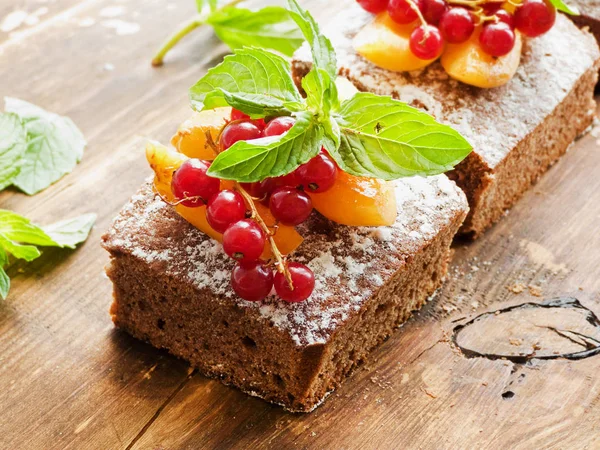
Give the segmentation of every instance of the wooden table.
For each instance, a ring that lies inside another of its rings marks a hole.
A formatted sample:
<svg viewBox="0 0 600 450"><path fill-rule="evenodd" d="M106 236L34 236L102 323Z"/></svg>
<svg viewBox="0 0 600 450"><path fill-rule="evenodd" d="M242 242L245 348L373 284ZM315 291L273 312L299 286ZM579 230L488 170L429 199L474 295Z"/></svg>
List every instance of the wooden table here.
<svg viewBox="0 0 600 450"><path fill-rule="evenodd" d="M186 89L226 52L208 30L197 31L170 54L166 66L154 70L149 63L152 52L170 30L193 13L193 1L137 0L10 0L0 5L0 20L13 10L38 11L39 22L0 35L0 94L19 97L73 118L90 141L83 162L73 173L34 198L10 191L0 194L0 207L14 210L44 224L86 212L97 212L98 222L88 242L76 251L47 251L35 263L18 265L9 270L14 284L8 300L0 304L0 447L8 449L121 448L412 448L435 449L478 448L600 448L600 358L510 360L493 358L509 345L528 355L578 352L594 346L598 328L578 334L583 308L520 308L507 314L487 315L456 336L456 329L482 313L557 296L575 296L585 308L600 314L600 151L594 132L582 139L504 219L477 243L456 243L456 256L444 290L374 354L372 359L312 414L294 415L195 373L187 364L132 338L113 327L108 314L112 286L102 272L109 257L99 246L100 237L121 206L150 173L141 150L145 135L165 142L189 112ZM336 2L312 1L316 13L325 19ZM462 353L453 340L471 352ZM475 357L472 352L489 353L486 357Z"/></svg>

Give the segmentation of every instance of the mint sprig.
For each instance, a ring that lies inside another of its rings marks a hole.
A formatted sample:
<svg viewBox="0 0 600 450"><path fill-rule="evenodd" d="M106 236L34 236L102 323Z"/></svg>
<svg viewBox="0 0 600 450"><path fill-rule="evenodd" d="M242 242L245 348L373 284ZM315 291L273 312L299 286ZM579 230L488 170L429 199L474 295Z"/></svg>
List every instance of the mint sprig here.
<svg viewBox="0 0 600 450"><path fill-rule="evenodd" d="M193 30L204 25L211 26L220 40L233 50L248 46L252 46L271 49L290 57L303 41L302 35L294 22L290 18L290 13L284 8L276 6L268 6L258 10L253 10L236 7L243 0L234 0L220 7L218 0L196 0L196 4L199 14L184 24L168 38L154 56L152 62L154 66L162 65L165 55L182 39Z"/></svg>
<svg viewBox="0 0 600 450"><path fill-rule="evenodd" d="M37 246L47 247L74 248L80 243L86 240L96 219L96 214L86 214L75 218L62 221L46 227L40 227L32 223L26 218L14 212L0 209L0 296L3 300L7 297L10 286L10 281L5 269L9 262L8 254L17 259L22 259L26 261L31 261L39 257L41 253Z"/></svg>
<svg viewBox="0 0 600 450"><path fill-rule="evenodd" d="M57 115L25 101L7 97L4 102L7 113L0 115L0 190L12 184L27 194L32 195L46 188L73 170L82 157L86 142L81 132L69 118Z"/></svg>
<svg viewBox="0 0 600 450"><path fill-rule="evenodd" d="M428 176L442 173L451 169L469 154L472 148L460 134L448 126L436 122L433 117L394 99L373 94L359 93L340 104L335 81L337 71L335 53L330 41L320 31L318 25L307 11L301 9L295 0L288 0L290 12L312 49L313 68L301 82L307 98L303 100L292 80L288 61L265 50L244 48L227 57L223 63L211 70L190 89L191 105L198 110L209 109L229 105L255 118L277 115L293 115L296 119L296 125L284 135L237 143L217 156L208 172L211 176L243 182L253 182L290 173L318 153L323 145L341 168L351 174L388 180L417 175Z"/></svg>

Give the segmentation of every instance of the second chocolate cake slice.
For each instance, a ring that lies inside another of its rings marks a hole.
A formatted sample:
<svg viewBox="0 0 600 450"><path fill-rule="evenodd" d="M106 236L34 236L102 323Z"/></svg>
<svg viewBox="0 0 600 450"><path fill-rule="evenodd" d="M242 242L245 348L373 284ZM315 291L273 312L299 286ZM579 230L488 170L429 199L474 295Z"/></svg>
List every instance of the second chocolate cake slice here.
<svg viewBox="0 0 600 450"><path fill-rule="evenodd" d="M600 52L592 35L579 29L564 16L558 15L556 25L545 35L525 42L520 66L514 78L506 86L490 89L475 88L451 79L437 62L418 72L398 73L379 68L355 52L351 40L373 17L354 2L351 6L344 2L344 9L324 31L330 37L337 52L339 72L353 83L359 90L392 96L430 113L438 120L452 126L464 136L474 147L473 153L449 174L465 192L468 198L471 210L461 232L476 237L498 220L546 170L564 154L574 139L592 123L595 112L593 93L598 75ZM311 68L308 48L304 47L297 52L293 63L294 75L298 84Z"/></svg>

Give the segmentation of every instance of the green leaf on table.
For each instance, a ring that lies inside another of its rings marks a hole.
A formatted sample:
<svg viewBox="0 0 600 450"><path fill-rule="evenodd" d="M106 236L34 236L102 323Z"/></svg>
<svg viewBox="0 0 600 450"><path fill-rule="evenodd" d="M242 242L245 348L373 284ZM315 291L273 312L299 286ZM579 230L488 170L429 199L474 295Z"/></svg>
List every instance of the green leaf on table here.
<svg viewBox="0 0 600 450"><path fill-rule="evenodd" d="M78 244L86 240L97 216L93 214L86 214L75 218L62 221L42 228L34 224L28 219L14 212L0 209L0 295L5 299L8 292L9 282L3 267L8 264L8 254L18 259L22 259L26 261L32 261L41 255L38 246L67 248L73 249Z"/></svg>
<svg viewBox="0 0 600 450"><path fill-rule="evenodd" d="M308 161L318 153L324 141L323 128L314 120L314 116L308 112L300 112L295 115L296 121L293 127L284 135L258 139L250 141L239 141L227 150L219 154L209 168L209 175L224 179L235 180L242 182L253 182L290 173L300 165Z"/></svg>
<svg viewBox="0 0 600 450"><path fill-rule="evenodd" d="M343 170L353 175L372 177L388 180L417 175L428 176L440 174L450 170L471 152L472 147L459 133L450 127L436 122L434 118L427 114L391 98L368 93L359 93L342 104L337 119L341 135L340 149L329 152Z"/></svg>
<svg viewBox="0 0 600 450"><path fill-rule="evenodd" d="M215 11L207 18L206 23L210 24L219 38L233 50L244 47L255 47L273 49L290 57L304 40L300 31L296 25L290 18L289 12L281 7L271 6L255 11L230 6Z"/></svg>
<svg viewBox="0 0 600 450"><path fill-rule="evenodd" d="M51 225L43 227L43 231L60 247L74 249L76 245L86 240L96 219L96 214L85 214L80 216L55 223Z"/></svg>
<svg viewBox="0 0 600 450"><path fill-rule="evenodd" d="M19 173L21 165L22 157L26 149L27 141L27 132L21 120L16 114L10 113L0 113L0 191L12 184L14 179Z"/></svg>
<svg viewBox="0 0 600 450"><path fill-rule="evenodd" d="M323 69L329 74L333 81L337 74L337 64L335 51L331 42L325 35L321 33L319 26L312 16L307 10L302 10L296 0L288 0L288 8L292 18L296 23L302 32L311 49L313 57L313 65L318 68Z"/></svg>
<svg viewBox="0 0 600 450"><path fill-rule="evenodd" d="M256 110L257 105L262 105L268 109L272 109L275 103L283 105L280 112L284 113L294 109L300 109L303 101L291 77L290 63L282 57L260 49L250 48L245 48L236 51L233 55L226 56L222 63L213 68L190 89L190 97L193 108L199 111L228 105L226 95L239 96L248 100L252 110Z"/></svg>
<svg viewBox="0 0 600 450"><path fill-rule="evenodd" d="M550 3L558 10L571 15L578 15L580 14L578 8L574 6L572 6L566 3L561 0L550 0Z"/></svg>
<svg viewBox="0 0 600 450"><path fill-rule="evenodd" d="M81 132L70 119L47 111L25 101L13 98L5 98L5 111L17 114L21 119L27 132L27 148L23 154L20 172L13 180L13 184L26 193L32 195L44 189L71 171L81 159L86 142Z"/></svg>
<svg viewBox="0 0 600 450"><path fill-rule="evenodd" d="M0 296L3 300L7 298L10 287L10 280L4 268L4 267L8 265L8 256L4 250L0 247Z"/></svg>

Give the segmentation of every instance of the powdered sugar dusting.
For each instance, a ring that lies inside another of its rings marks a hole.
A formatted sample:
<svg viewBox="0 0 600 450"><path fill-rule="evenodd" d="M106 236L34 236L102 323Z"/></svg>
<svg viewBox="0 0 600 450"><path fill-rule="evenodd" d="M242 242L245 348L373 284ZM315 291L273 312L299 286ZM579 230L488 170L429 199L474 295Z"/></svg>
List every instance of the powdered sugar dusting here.
<svg viewBox="0 0 600 450"><path fill-rule="evenodd" d="M353 37L373 17L353 1L330 24L324 32L331 39L337 52L341 73L357 83L360 88L374 93L393 96L414 106L423 109L441 121L453 127L463 135L492 170L505 156L555 109L569 93L576 81L596 64L599 54L595 40L592 36L579 30L566 18L559 14L554 27L546 34L538 38L525 40L521 64L515 76L507 85L492 89L480 89L463 84L450 78L439 63L435 63L422 70L412 73L395 73L375 66L356 53L352 44ZM294 60L309 65L311 58L305 45L296 53Z"/></svg>
<svg viewBox="0 0 600 450"><path fill-rule="evenodd" d="M305 262L314 271L316 283L314 294L304 303L290 304L280 301L273 295L263 302L254 303L238 299L230 288L229 279L233 263L225 255L220 244L189 225L146 187L126 205L105 238L105 246L108 250L127 253L151 265L158 264L161 273L177 278L201 291L210 291L217 302L233 302L289 333L294 342L300 346L324 343L335 329L363 305L379 287L406 263L406 258L424 246L458 214L465 214L467 207L463 193L445 175L427 179L415 177L397 182L396 193L399 213L395 224L389 227L349 227L333 224L317 214L298 228L305 240L294 256L295 260Z"/></svg>

